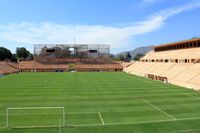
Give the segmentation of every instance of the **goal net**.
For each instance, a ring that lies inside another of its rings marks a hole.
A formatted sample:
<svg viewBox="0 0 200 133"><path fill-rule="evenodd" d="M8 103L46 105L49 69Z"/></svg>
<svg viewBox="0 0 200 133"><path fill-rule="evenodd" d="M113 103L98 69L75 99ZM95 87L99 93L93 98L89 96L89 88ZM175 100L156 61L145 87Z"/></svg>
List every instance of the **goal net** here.
<svg viewBox="0 0 200 133"><path fill-rule="evenodd" d="M6 126L10 128L28 128L45 127L52 127L65 126L65 108L63 107L21 107L19 108L7 108L6 111Z"/></svg>

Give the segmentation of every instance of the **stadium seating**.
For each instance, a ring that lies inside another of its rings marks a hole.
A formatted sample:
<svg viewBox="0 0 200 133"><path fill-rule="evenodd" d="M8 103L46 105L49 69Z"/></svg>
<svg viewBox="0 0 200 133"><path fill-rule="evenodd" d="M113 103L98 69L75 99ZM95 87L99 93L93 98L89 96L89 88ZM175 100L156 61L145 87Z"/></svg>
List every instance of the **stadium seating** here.
<svg viewBox="0 0 200 133"><path fill-rule="evenodd" d="M8 74L17 72L17 69L16 69L12 67L6 62L0 62L0 74Z"/></svg>
<svg viewBox="0 0 200 133"><path fill-rule="evenodd" d="M187 40L180 42L172 43L163 45L155 46L153 51L148 52L145 56L138 61L125 68L124 69L125 72L146 77L157 80L162 80L166 78L168 82L178 85L183 86L190 88L196 89L200 89L200 38L195 39Z"/></svg>
<svg viewBox="0 0 200 133"><path fill-rule="evenodd" d="M165 76L168 77L169 80L171 80L175 78L180 74L182 73L193 64L189 63L179 63L177 64L176 64L173 66L168 70L162 73L161 76Z"/></svg>
<svg viewBox="0 0 200 133"><path fill-rule="evenodd" d="M66 64L44 64L34 61L24 61L20 63L19 68L22 72L44 72L59 71L68 71L68 65Z"/></svg>
<svg viewBox="0 0 200 133"><path fill-rule="evenodd" d="M196 67L192 69L195 70L196 73L193 73L193 76L189 76L191 77L190 80L186 81L189 83L190 83L200 86L200 64L195 64L194 67ZM192 72L191 71L191 73L192 73Z"/></svg>
<svg viewBox="0 0 200 133"><path fill-rule="evenodd" d="M123 67L119 64L77 64L76 66L76 70L79 71L122 71Z"/></svg>
<svg viewBox="0 0 200 133"><path fill-rule="evenodd" d="M189 63L163 63L149 62L151 63L145 62L136 62L129 66L129 67L124 69L125 72L133 74L142 76L153 75L165 77L167 77L168 81L174 84L183 86L191 88L198 88L198 85L200 88L200 64L196 63L197 64Z"/></svg>
<svg viewBox="0 0 200 133"><path fill-rule="evenodd" d="M116 63L120 63L124 69L125 68L128 67L134 63L134 61L127 62L121 61L122 62L118 62Z"/></svg>
<svg viewBox="0 0 200 133"><path fill-rule="evenodd" d="M20 63L19 69L23 72L47 72L66 71L70 71L69 64L53 64L41 63L34 61L24 61ZM73 69L73 71L122 71L123 67L118 63L114 63L110 64L73 64L76 66Z"/></svg>
<svg viewBox="0 0 200 133"><path fill-rule="evenodd" d="M200 55L200 48L193 48L189 49L185 49L177 50L168 51L158 52L154 52L152 51L150 52L140 60L148 60L148 61L150 60L156 62L156 60L168 60L169 63L171 59L172 60L178 59L181 63L182 62L186 59L198 59Z"/></svg>

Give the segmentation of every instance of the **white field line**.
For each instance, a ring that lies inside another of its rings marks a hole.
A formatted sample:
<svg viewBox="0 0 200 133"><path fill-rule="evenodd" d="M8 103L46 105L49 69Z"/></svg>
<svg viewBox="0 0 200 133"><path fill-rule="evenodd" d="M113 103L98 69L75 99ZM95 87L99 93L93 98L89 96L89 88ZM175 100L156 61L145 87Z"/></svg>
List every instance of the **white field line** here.
<svg viewBox="0 0 200 133"><path fill-rule="evenodd" d="M68 115L73 114L95 114L99 112L68 112L64 114L67 114L65 115L70 114Z"/></svg>
<svg viewBox="0 0 200 133"><path fill-rule="evenodd" d="M200 131L200 129L188 129L186 130L182 130L177 131L175 132L179 133L192 132L195 131Z"/></svg>
<svg viewBox="0 0 200 133"><path fill-rule="evenodd" d="M6 129L11 128L12 129L25 128L58 128L58 125L51 125L53 126L49 125L51 126L16 126L4 127L0 127L0 129Z"/></svg>
<svg viewBox="0 0 200 133"><path fill-rule="evenodd" d="M152 104L146 100L144 99L141 100L155 108L161 112L165 114L174 120L176 120L176 118L175 118L171 115L167 113L161 109Z"/></svg>
<svg viewBox="0 0 200 133"><path fill-rule="evenodd" d="M81 124L77 125L71 124L66 124L66 126L81 127L96 126L102 126L106 125L104 126L115 125L120 125L135 124L145 124L152 123L167 122L174 122L178 121L191 120L200 120L200 117L194 117L192 118L185 118L173 120L172 119L160 120L147 121L135 122L126 122L110 123L105 123L104 125L100 124ZM19 127L19 126L15 128L51 128L51 127L54 128L53 124L52 126L21 126ZM178 131L179 132L188 132L192 130L200 130L200 129L190 129L186 130ZM0 129L5 129L8 127L0 127ZM54 127L57 128L57 125ZM14 128L16 127L12 127Z"/></svg>
<svg viewBox="0 0 200 133"><path fill-rule="evenodd" d="M105 124L103 119L99 111L98 113L100 118L103 125Z"/></svg>
<svg viewBox="0 0 200 133"><path fill-rule="evenodd" d="M64 114L67 115L71 115L69 114L73 115L74 113L74 115L78 114L76 115L81 114L96 114L99 112L68 112ZM62 114L61 112L60 114L58 113L26 113L26 115L45 115L50 114L48 115L58 114L58 115ZM22 114L8 114L14 116L20 115ZM6 116L6 114L0 114L0 116Z"/></svg>
<svg viewBox="0 0 200 133"><path fill-rule="evenodd" d="M120 125L135 124L145 124L152 123L167 122L174 122L178 121L191 120L199 120L200 118L200 117L195 117L197 118L189 118L175 119L177 120L172 119L160 120L144 121L138 122L123 122L111 123L107 123L103 124L106 126L113 125ZM65 125L68 126L80 127L95 126L104 126L101 124L80 124L78 125L70 124Z"/></svg>
<svg viewBox="0 0 200 133"><path fill-rule="evenodd" d="M64 107L17 107L15 108L5 108L8 110L23 110L28 109L26 110L33 109L64 109Z"/></svg>

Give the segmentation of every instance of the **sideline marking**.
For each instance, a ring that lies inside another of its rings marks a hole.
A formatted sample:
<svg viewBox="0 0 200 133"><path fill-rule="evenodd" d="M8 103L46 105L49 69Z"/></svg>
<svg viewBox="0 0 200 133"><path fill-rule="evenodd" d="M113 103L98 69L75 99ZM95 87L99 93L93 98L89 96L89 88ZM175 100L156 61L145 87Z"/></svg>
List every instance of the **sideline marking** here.
<svg viewBox="0 0 200 133"><path fill-rule="evenodd" d="M200 129L188 129L184 130L180 130L176 132L178 133L189 132L196 131L200 131Z"/></svg>
<svg viewBox="0 0 200 133"><path fill-rule="evenodd" d="M103 125L105 124L101 115L99 111L98 113L100 118Z"/></svg>
<svg viewBox="0 0 200 133"><path fill-rule="evenodd" d="M147 100L143 99L141 100L148 104L160 111L168 116L174 120L176 120L176 118L175 118L171 115L162 110L149 102Z"/></svg>
<svg viewBox="0 0 200 133"><path fill-rule="evenodd" d="M67 126L81 127L96 126L104 126L109 125L107 126L112 125L119 125L134 124L145 124L152 123L167 122L174 122L178 121L191 120L200 120L200 117L196 117L192 118L188 118L176 119L177 120L172 119L160 120L144 121L138 122L125 122L111 123L105 123L104 125L100 124L80 124L76 125L72 124L67 124Z"/></svg>
<svg viewBox="0 0 200 133"><path fill-rule="evenodd" d="M79 125L71 124L66 124L65 126L81 127L97 126L116 125L120 125L135 124L145 124L152 123L167 122L174 122L178 121L191 120L200 120L200 117L193 117L189 118L185 118L173 120L172 119L160 120L145 121L137 122L126 122L110 123L105 123L104 125L100 124L77 124ZM54 126L31 126L33 127L29 126L24 126L20 127L17 128L53 128ZM198 130L196 131L200 130L200 129L189 129L187 130L180 130L177 132L190 132L190 130ZM7 127L0 127L0 129L7 129ZM57 128L57 125L54 127Z"/></svg>

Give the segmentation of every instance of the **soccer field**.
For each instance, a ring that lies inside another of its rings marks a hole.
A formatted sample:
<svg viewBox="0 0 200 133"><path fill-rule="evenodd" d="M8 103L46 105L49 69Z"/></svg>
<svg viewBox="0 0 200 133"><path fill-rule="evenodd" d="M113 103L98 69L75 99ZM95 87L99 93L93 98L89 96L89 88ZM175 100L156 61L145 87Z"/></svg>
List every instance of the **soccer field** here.
<svg viewBox="0 0 200 133"><path fill-rule="evenodd" d="M123 73L94 73L77 72L75 73L24 73L9 75L4 77L0 77L0 133L59 133L59 126L60 124L62 133L200 133L200 96L199 92L188 89L143 78ZM6 116L6 109L10 108L10 110ZM60 108L43 108L45 107L62 107ZM22 109L22 107L30 108L28 109ZM32 107L39 107L39 109L35 109ZM64 119L63 116L63 107L64 109ZM7 123L10 128L7 128Z"/></svg>

